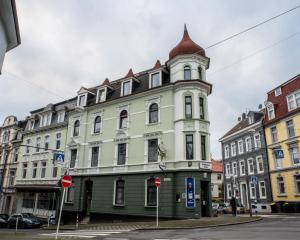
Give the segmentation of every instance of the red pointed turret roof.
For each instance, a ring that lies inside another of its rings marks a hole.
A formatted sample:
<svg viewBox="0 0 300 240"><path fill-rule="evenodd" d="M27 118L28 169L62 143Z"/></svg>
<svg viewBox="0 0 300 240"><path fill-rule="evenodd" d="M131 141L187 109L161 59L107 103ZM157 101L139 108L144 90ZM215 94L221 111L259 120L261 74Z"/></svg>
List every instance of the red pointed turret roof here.
<svg viewBox="0 0 300 240"><path fill-rule="evenodd" d="M108 78L107 77L101 85L102 86L110 86L110 82Z"/></svg>
<svg viewBox="0 0 300 240"><path fill-rule="evenodd" d="M161 64L159 60L157 60L153 68L153 70L161 68L162 65Z"/></svg>
<svg viewBox="0 0 300 240"><path fill-rule="evenodd" d="M126 76L124 77L126 78L130 78L134 77L134 75L131 67L130 69Z"/></svg>
<svg viewBox="0 0 300 240"><path fill-rule="evenodd" d="M172 49L169 54L169 60L177 56L177 55L192 54L197 54L205 57L205 50L194 42L191 39L187 30L186 25L184 27L184 33L182 39L177 46Z"/></svg>

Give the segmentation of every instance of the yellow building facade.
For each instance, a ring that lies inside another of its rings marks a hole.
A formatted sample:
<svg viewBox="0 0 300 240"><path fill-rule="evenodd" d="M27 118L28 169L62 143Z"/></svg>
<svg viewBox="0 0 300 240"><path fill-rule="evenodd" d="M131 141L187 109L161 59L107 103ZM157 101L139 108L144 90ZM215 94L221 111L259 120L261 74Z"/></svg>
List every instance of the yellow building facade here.
<svg viewBox="0 0 300 240"><path fill-rule="evenodd" d="M299 153L300 145L300 77L299 75L276 88L268 93L268 99L266 103L265 130L265 134L267 146L269 167L273 200L273 204L272 208L274 212L300 212L300 157Z"/></svg>

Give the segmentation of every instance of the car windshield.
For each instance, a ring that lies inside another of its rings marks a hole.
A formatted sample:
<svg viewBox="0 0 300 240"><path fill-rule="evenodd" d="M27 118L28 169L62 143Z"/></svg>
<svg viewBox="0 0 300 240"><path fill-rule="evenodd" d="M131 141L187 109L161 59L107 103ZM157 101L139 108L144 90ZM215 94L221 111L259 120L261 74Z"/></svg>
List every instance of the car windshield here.
<svg viewBox="0 0 300 240"><path fill-rule="evenodd" d="M25 218L36 218L33 214L29 213L24 213L21 215Z"/></svg>

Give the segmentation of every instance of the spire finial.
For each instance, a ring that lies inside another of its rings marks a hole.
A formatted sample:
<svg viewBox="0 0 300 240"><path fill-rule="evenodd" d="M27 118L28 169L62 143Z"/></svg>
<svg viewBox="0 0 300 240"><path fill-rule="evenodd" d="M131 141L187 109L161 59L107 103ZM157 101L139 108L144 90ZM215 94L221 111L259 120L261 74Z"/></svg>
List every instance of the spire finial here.
<svg viewBox="0 0 300 240"><path fill-rule="evenodd" d="M187 32L187 27L185 23L184 26L184 32Z"/></svg>

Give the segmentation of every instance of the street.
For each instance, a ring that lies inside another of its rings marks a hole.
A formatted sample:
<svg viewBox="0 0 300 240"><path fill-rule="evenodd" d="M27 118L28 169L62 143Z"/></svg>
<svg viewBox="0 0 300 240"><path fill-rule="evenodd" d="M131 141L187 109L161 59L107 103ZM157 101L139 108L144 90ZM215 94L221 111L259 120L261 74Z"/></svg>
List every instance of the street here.
<svg viewBox="0 0 300 240"><path fill-rule="evenodd" d="M169 239L176 240L188 239L211 240L230 240L234 239L253 240L283 240L281 239L290 240L294 240L299 239L300 233L299 225L300 225L300 216L270 216L268 217L264 217L261 221L245 224L211 228L178 230L142 230L132 231L128 230L104 231L90 230L68 231L60 232L59 239L90 239L113 240L131 240L138 239L165 240ZM55 236L53 231L37 230L30 230L20 230L19 233L24 233L22 239L51 239ZM14 235L9 236L5 235L5 239L21 239L20 236L13 237ZM2 229L1 232L13 232L13 229Z"/></svg>

